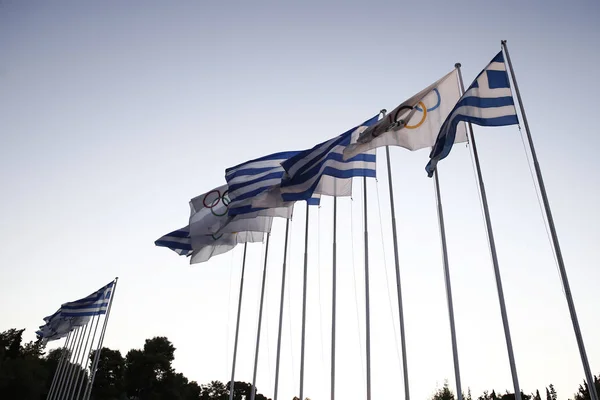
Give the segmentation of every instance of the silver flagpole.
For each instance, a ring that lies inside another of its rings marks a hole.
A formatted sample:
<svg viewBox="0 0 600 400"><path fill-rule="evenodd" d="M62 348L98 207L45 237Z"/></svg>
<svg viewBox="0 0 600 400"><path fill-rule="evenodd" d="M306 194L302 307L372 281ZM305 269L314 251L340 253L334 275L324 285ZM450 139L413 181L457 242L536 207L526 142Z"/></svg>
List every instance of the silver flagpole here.
<svg viewBox="0 0 600 400"><path fill-rule="evenodd" d="M438 176L438 168L434 172L434 182L437 206L438 218L442 248L444 275L446 290L451 336L452 348L457 394L457 400L463 400L462 393L457 346L457 345L452 294L447 251L445 228L439 183Z"/></svg>
<svg viewBox="0 0 600 400"><path fill-rule="evenodd" d="M256 387L256 380L258 359L259 353L260 335L261 331L262 317L264 298L264 294L266 281L267 272L268 256L269 245L270 233L267 233L264 264L262 280L261 293L258 324L257 331L257 335L255 355L254 368L253 374L252 389L250 399L253 400L255 399Z"/></svg>
<svg viewBox="0 0 600 400"><path fill-rule="evenodd" d="M232 371L230 385L230 392L229 399L233 400L234 392L234 384L235 370L237 354L237 349L239 332L241 309L243 293L244 278L246 259L247 247L247 243L245 243L244 246L243 258L241 275L240 282L240 287L238 303L237 317L236 326L236 330L234 342L234 350L232 364Z"/></svg>
<svg viewBox="0 0 600 400"><path fill-rule="evenodd" d="M59 375L67 353L67 348L69 344L71 336L71 332L68 332L63 347L59 361L57 364L52 382L47 395L47 400L49 400L53 395Z"/></svg>
<svg viewBox="0 0 600 400"><path fill-rule="evenodd" d="M67 356L65 360L65 364L62 371L60 380L58 383L55 394L54 399L61 399L65 383L72 365L71 360L73 356L77 341L79 337L80 331L80 327L76 327L72 332L72 338L71 347Z"/></svg>
<svg viewBox="0 0 600 400"><path fill-rule="evenodd" d="M290 220L288 218L286 221L286 228L283 260L282 273L281 294L280 305L279 320L278 335L277 344L276 367L275 379L274 396L273 400L277 400L278 396L279 372L280 360L281 342L282 332L283 310L284 303L285 285L287 262L288 238Z"/></svg>
<svg viewBox="0 0 600 400"><path fill-rule="evenodd" d="M532 155L535 170L550 231L559 269L560 275L572 322L582 363L590 393L591 400L598 400L598 394L595 387L594 382L586 352L574 304L559 242L554 222L539 163L537 157L524 108L514 71L505 39L501 43L507 60L518 101L529 145Z"/></svg>
<svg viewBox="0 0 600 400"><path fill-rule="evenodd" d="M473 155L475 162L476 170L481 196L487 233L493 265L503 325L509 360L516 400L521 400L521 395L513 349L505 303L502 283L499 268L494 237L493 234L486 193L481 171L472 125L468 123L469 138ZM458 69L461 94L464 93L464 86L461 69L461 64L458 63L454 66Z"/></svg>
<svg viewBox="0 0 600 400"><path fill-rule="evenodd" d="M72 379L78 376L80 370L79 359L83 345L84 339L86 335L89 336L88 327L90 324L89 322L80 328L83 330L78 343L76 352L73 361L72 372L69 377L67 381L65 393L65 399L68 397L71 391Z"/></svg>
<svg viewBox="0 0 600 400"><path fill-rule="evenodd" d="M82 371L83 371L83 377L81 382L85 381L85 371L87 367L87 361L84 368L84 360L90 356L86 357L86 354L88 354L88 345L89 341L92 331L92 327L94 322L94 318L99 319L99 315L97 316L94 315L89 323L89 329L84 346L83 347L81 358L81 361L78 362L81 368L77 370L76 378L74 384L73 390L69 399L73 399L76 394L77 390L80 386L79 382L79 378ZM90 343L90 348L92 345Z"/></svg>
<svg viewBox="0 0 600 400"><path fill-rule="evenodd" d="M83 368L84 372L84 378L79 385L76 396L76 399L79 399L79 395L80 395L83 384L89 377L85 380L85 373L87 369L91 354L91 350L93 346L100 319L100 315L98 315L96 319L96 324L92 336L89 350L86 354L86 360Z"/></svg>
<svg viewBox="0 0 600 400"><path fill-rule="evenodd" d="M363 194L364 216L364 247L365 269L365 294L366 316L366 353L367 375L367 400L371 400L371 376L370 331L370 307L369 274L368 227L367 222L367 180L365 176L363 176Z"/></svg>
<svg viewBox="0 0 600 400"><path fill-rule="evenodd" d="M394 199L391 166L390 153L389 146L386 146L386 154L390 202L394 250L395 264L396 280L398 300L400 335L402 355L405 396L405 400L410 400L407 361L407 357L405 337L405 333L401 281L399 263L397 232ZM385 116L387 110L384 109L380 112Z"/></svg>
<svg viewBox="0 0 600 400"><path fill-rule="evenodd" d="M333 244L332 277L332 316L331 349L331 400L335 399L335 366L336 342L336 311L337 289L337 242L336 244L337 236L337 197L333 196L334 207L333 210Z"/></svg>
<svg viewBox="0 0 600 400"><path fill-rule="evenodd" d="M302 321L301 346L301 355L300 378L300 385L299 389L300 395L299 399L303 400L304 378L305 338L306 318L306 308L307 286L307 276L308 254L308 238L309 216L309 211L310 207L307 199L306 204L305 244L304 261L303 290L303 298Z"/></svg>
<svg viewBox="0 0 600 400"><path fill-rule="evenodd" d="M118 280L117 276L114 281L113 287L111 291L111 295L109 303L104 320L103 327L100 335L95 357L90 370L90 375L86 389L83 396L84 400L90 398L93 389L93 385L98 364L104 339L108 321L114 298Z"/></svg>

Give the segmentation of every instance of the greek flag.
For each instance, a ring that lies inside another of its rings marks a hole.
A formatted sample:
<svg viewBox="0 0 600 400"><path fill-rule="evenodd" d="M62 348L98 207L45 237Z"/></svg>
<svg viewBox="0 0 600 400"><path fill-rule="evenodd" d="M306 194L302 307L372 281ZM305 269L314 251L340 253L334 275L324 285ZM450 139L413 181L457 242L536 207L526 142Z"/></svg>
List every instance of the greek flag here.
<svg viewBox="0 0 600 400"><path fill-rule="evenodd" d="M280 183L285 171L280 163L299 153L296 151L288 151L273 154L245 162L236 166L226 169L226 180L229 187L228 196L230 201L228 214L231 216L238 216L242 217L245 214L252 214L266 209L252 206L253 200ZM283 205L270 211L268 215L291 218L291 214L292 204Z"/></svg>
<svg viewBox="0 0 600 400"><path fill-rule="evenodd" d="M185 228L178 229L163 236L155 241L155 245L161 247L167 247L175 252L180 255L188 256L192 254L192 248L189 227L186 226Z"/></svg>
<svg viewBox="0 0 600 400"><path fill-rule="evenodd" d="M84 317L105 314L111 298L114 281L113 281L90 295L77 301L66 303L61 306L60 312L63 317Z"/></svg>
<svg viewBox="0 0 600 400"><path fill-rule="evenodd" d="M75 328L86 324L91 320L90 316L72 317L67 317L62 314L62 309L60 309L50 316L43 318L46 324L40 327L36 334L43 342L45 344L49 341L57 340L64 337Z"/></svg>
<svg viewBox="0 0 600 400"><path fill-rule="evenodd" d="M503 55L500 51L473 82L454 107L444 122L440 130L435 143L430 154L430 160L426 167L427 175L431 178L438 162L448 156L455 139L458 124L462 121L482 126L502 126L518 124L518 120Z"/></svg>
<svg viewBox="0 0 600 400"><path fill-rule="evenodd" d="M315 146L311 149L300 152L281 163L288 176L282 180L280 189L281 197L284 202L303 200L309 200L319 185L319 194L337 196L351 194L351 178L359 176L376 177L376 159L375 150L356 155L344 162L343 157L343 152L345 148L357 139L359 134L378 122L379 114L363 123L334 138Z"/></svg>

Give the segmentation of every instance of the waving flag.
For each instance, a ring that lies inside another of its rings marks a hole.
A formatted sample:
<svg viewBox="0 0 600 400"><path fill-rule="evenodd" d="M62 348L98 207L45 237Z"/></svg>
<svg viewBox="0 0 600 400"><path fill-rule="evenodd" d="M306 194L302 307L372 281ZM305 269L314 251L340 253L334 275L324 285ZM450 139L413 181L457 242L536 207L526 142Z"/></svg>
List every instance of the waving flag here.
<svg viewBox="0 0 600 400"><path fill-rule="evenodd" d="M402 103L389 113L375 125L370 127L360 134L356 143L350 144L344 151L344 159L348 159L356 155L375 148L388 145L399 146L412 151L433 146L441 126L460 96L458 87L457 70L455 69L440 79ZM461 124L456 135L455 143L466 142L466 130Z"/></svg>
<svg viewBox="0 0 600 400"><path fill-rule="evenodd" d="M63 304L60 311L63 317L82 317L106 314L106 311L109 304L112 291L115 282L113 281L90 295L86 297L76 301Z"/></svg>
<svg viewBox="0 0 600 400"><path fill-rule="evenodd" d="M256 210L251 214L245 215L244 218L238 217L232 217L227 214L232 206L230 198L230 190L227 184L214 189L195 198L190 201L190 209L189 228L191 236L207 235L247 231L262 232L270 232L272 223L272 217L268 215L276 215L277 213L266 210Z"/></svg>
<svg viewBox="0 0 600 400"><path fill-rule="evenodd" d="M454 107L442 126L430 155L430 160L426 167L427 174L431 178L438 162L449 154L456 135L458 125L462 121L482 126L502 126L518 124L518 120L502 52L499 52L476 78Z"/></svg>
<svg viewBox="0 0 600 400"><path fill-rule="evenodd" d="M309 200L318 187L320 194L336 196L351 195L351 178L357 176L376 177L376 158L374 150L358 155L347 160L343 160L343 151L351 142L356 140L359 134L378 121L378 115L334 138L315 146L311 149L300 152L282 163L287 175L281 182L280 189L282 201L288 201Z"/></svg>
<svg viewBox="0 0 600 400"><path fill-rule="evenodd" d="M240 218L246 218L250 215L266 213L271 216L278 217L291 218L293 203L284 204L282 203L276 207L262 208L253 206L253 202L264 193L279 185L283 176L285 171L281 165L282 162L299 153L296 151L289 151L287 152L280 152L245 162L234 167L226 169L226 180L229 186L229 190L228 194L230 201L228 214L231 216L237 216Z"/></svg>

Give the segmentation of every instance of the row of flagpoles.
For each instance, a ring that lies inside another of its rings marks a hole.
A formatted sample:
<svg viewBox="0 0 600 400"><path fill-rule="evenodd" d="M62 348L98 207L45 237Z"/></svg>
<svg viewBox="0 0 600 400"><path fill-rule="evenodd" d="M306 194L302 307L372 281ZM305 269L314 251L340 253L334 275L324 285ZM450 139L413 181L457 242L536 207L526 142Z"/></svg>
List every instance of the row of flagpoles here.
<svg viewBox="0 0 600 400"><path fill-rule="evenodd" d="M189 225L159 238L154 244L169 248L181 255L189 256L191 263L202 262L232 249L239 243L244 243L244 248L231 376L230 400L233 394L247 243L263 241L266 233L265 263L263 271L251 399L254 399L270 232L273 217L287 218L281 290L274 400L278 399L280 353L289 223L295 201L307 201L305 235L299 399L303 399L308 254L309 210L311 205L318 205L321 195L334 196L331 375L331 399L335 399L336 279L336 239L337 197L352 195L352 177L363 177L365 283L366 323L366 399L371 400L369 277L366 177L375 177L375 148L386 147L386 154L391 208L405 399L410 399L398 250L389 146L400 146L412 151L431 147L430 160L426 167L428 176L433 177L436 198L457 393L458 399L462 400L462 394L444 221L437 164L449 154L454 143L469 142L475 167L497 290L515 396L516 400L522 400L486 192L479 161L472 125L489 126L519 125L519 121L507 71L510 71L524 125L564 290L591 398L598 400L591 373L541 172L506 43L502 40L502 49L465 90L459 63L454 70L404 102L380 119L378 115L336 137L307 150L282 152L248 161L225 171L226 184L191 200Z"/></svg>
<svg viewBox="0 0 600 400"><path fill-rule="evenodd" d="M44 318L45 323L36 334L43 344L66 337L48 395L46 400L86 400L90 398L98 365L117 282L118 277L116 279L85 298L63 304L53 315ZM98 336L98 329L101 324L102 326Z"/></svg>

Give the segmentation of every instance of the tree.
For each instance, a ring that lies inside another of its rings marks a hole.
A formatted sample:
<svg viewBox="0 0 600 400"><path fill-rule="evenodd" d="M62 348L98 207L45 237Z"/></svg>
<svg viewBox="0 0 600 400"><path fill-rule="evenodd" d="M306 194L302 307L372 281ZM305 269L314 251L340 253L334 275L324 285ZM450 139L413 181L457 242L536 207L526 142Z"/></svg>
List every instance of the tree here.
<svg viewBox="0 0 600 400"><path fill-rule="evenodd" d="M125 361L118 350L113 350L102 347L98 361L96 373L94 381L93 400L109 400L118 399L124 391L124 375ZM90 353L88 364L90 366L96 355L95 350Z"/></svg>
<svg viewBox="0 0 600 400"><path fill-rule="evenodd" d="M449 386L447 381L445 381L443 387L437 390L436 391L432 397L431 400L455 400L455 396L453 392L449 389Z"/></svg>
<svg viewBox="0 0 600 400"><path fill-rule="evenodd" d="M579 385L578 391L574 396L574 400L590 400L591 398L589 391L589 385L588 387L586 380L585 382L584 380L583 385ZM600 380L598 376L594 376L594 383L596 390L597 393L600 393Z"/></svg>

